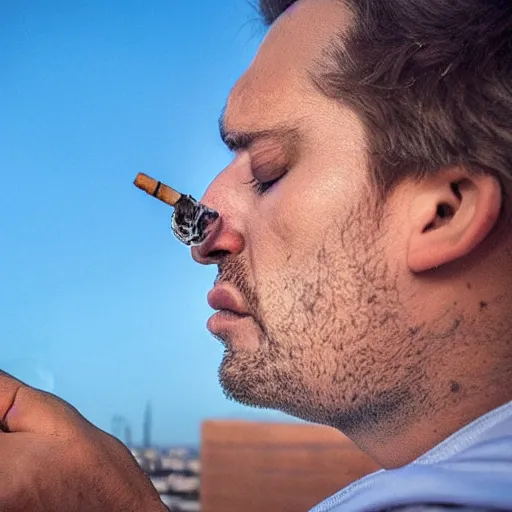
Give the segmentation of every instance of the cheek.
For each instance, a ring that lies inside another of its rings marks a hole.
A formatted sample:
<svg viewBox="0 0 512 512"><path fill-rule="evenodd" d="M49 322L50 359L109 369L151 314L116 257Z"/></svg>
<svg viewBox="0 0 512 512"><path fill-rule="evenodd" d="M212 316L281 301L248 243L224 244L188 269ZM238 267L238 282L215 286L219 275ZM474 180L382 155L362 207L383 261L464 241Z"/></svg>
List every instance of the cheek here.
<svg viewBox="0 0 512 512"><path fill-rule="evenodd" d="M256 288L261 300L262 308L270 307L269 301L279 311L288 311L294 307L295 293L303 281L307 282L312 272L325 274L325 268L318 269L319 252L330 252L332 258L336 257L340 244L340 237L348 221L350 210L361 200L363 192L362 185L358 186L337 168L325 165L322 172L314 174L305 169L296 169L293 175L279 183L270 193L261 199L249 224L247 232L247 247ZM323 262L324 267L330 262Z"/></svg>
<svg viewBox="0 0 512 512"><path fill-rule="evenodd" d="M265 248L272 253L284 253L287 258L316 251L330 238L337 234L333 232L338 226L341 233L349 212L364 196L364 187L350 179L337 168L324 168L322 172L314 173L299 169L285 181L279 183L271 193L263 199L258 209L258 216L254 220L251 231L254 235L255 246L265 244Z"/></svg>
<svg viewBox="0 0 512 512"><path fill-rule="evenodd" d="M292 198L283 194L276 194L274 198L267 197L258 210L258 216L254 219L250 231L249 248L256 266L263 267L272 273L280 271L292 261L296 261L298 256L308 251L309 247L316 246L320 232L321 224L315 222L315 214L307 206Z"/></svg>
<svg viewBox="0 0 512 512"><path fill-rule="evenodd" d="M248 246L248 250L255 286L260 302L261 315L268 327L272 327L274 331L286 323L285 318L297 317L302 307L302 297L306 280L314 274L318 274L318 269L314 264L318 259L317 255L325 237L327 223L316 215L312 208L318 209L318 205L312 205L308 208L296 201L276 201L269 201L259 211L258 218L254 220L254 224Z"/></svg>
<svg viewBox="0 0 512 512"><path fill-rule="evenodd" d="M314 245L313 241L305 239L305 235L309 236L308 216L303 209L284 201L269 201L267 196L265 205L259 208L257 217L252 222L247 248L254 281L255 289L259 299L260 313L263 321L270 330L275 331L276 325L296 307L296 298L293 292L293 284L301 273L300 268L304 266L305 254L305 248Z"/></svg>

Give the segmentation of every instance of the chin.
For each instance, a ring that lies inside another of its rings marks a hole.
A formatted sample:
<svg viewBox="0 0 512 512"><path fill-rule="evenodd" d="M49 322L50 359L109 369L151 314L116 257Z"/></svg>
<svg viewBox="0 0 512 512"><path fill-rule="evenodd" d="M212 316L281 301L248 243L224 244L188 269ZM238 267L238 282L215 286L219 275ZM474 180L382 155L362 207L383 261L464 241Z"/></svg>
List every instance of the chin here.
<svg viewBox="0 0 512 512"><path fill-rule="evenodd" d="M235 316L225 312L218 312L208 320L208 328L215 338L221 341L226 348L226 353L257 353L265 341L261 335L261 331L256 323L250 316L241 317Z"/></svg>
<svg viewBox="0 0 512 512"><path fill-rule="evenodd" d="M269 401L268 385L271 383L261 375L266 373L261 363L257 364L256 359L262 360L253 356L255 355L242 350L238 350L229 342L225 351L219 370L219 381L225 395L229 399L248 406L266 408L272 408L272 405Z"/></svg>
<svg viewBox="0 0 512 512"><path fill-rule="evenodd" d="M304 419L304 413L309 418L308 412L310 408L302 401L297 399L298 383L287 375L283 374L281 365L264 349L258 352L237 351L227 348L219 369L219 381L226 397L243 405L257 408L277 410Z"/></svg>

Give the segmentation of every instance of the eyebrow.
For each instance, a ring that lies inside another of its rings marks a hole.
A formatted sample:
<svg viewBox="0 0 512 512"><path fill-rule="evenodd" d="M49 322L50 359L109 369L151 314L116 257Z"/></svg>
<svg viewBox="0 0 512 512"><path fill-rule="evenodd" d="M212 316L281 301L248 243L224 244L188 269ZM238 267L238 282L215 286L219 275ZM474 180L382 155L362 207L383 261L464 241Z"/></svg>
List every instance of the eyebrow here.
<svg viewBox="0 0 512 512"><path fill-rule="evenodd" d="M256 131L227 131L225 123L225 107L221 113L219 120L219 128L220 136L225 145L232 151L241 151L249 148L258 141L264 139L272 139L285 144L289 144L295 142L298 138L298 131L296 127L283 125L274 128Z"/></svg>

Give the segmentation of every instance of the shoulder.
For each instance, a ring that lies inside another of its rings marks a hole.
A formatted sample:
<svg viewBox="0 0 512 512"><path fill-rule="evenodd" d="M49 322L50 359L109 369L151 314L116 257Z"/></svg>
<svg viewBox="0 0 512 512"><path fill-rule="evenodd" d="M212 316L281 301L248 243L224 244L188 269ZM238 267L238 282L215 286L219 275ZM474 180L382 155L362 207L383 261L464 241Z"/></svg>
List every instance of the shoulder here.
<svg viewBox="0 0 512 512"><path fill-rule="evenodd" d="M493 509L469 506L445 504L419 504L415 505L411 505L389 508L378 511L381 512L499 512L499 509Z"/></svg>

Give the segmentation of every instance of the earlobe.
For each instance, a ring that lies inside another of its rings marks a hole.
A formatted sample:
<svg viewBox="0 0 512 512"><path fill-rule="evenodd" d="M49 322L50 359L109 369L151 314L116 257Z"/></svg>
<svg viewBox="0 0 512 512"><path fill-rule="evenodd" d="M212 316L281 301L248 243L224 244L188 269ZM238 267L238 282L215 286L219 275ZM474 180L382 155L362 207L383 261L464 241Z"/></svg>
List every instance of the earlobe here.
<svg viewBox="0 0 512 512"><path fill-rule="evenodd" d="M433 179L428 183L420 185L413 198L410 212L411 230L407 252L407 262L411 272L421 272L435 268L467 255L485 239L495 225L501 211L501 188L498 180L490 175L470 175L464 172L464 178L459 175L455 181L453 173L447 173Z"/></svg>

